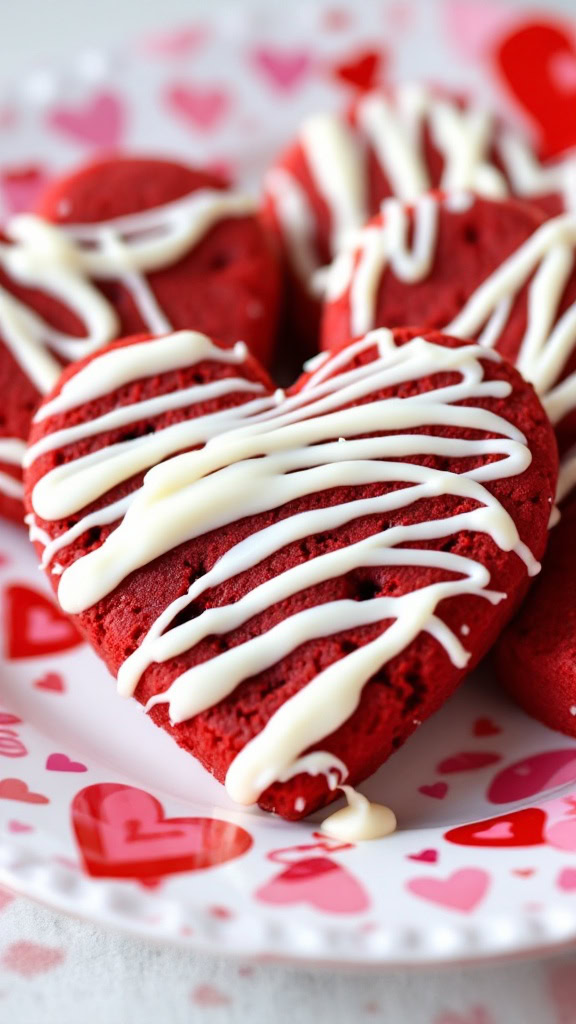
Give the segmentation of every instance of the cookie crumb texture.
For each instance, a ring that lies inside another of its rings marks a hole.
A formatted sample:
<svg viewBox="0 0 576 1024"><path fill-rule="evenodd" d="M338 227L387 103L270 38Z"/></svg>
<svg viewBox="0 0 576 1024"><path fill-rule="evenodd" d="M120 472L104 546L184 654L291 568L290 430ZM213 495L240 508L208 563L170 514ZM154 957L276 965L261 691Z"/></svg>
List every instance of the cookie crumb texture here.
<svg viewBox="0 0 576 1024"><path fill-rule="evenodd" d="M481 562L491 574L490 589L508 594L496 607L479 596L452 597L439 604L439 616L459 636L464 623L470 628L465 645L472 655L466 670L455 667L440 644L425 632L372 676L352 717L315 747L336 754L349 768L348 782L354 785L375 771L409 736L417 725L442 705L464 675L489 649L529 586L526 567L516 554L501 551L488 535L462 531L446 538L419 543L417 547L449 551ZM270 524L301 511L383 494L404 485L395 482L339 487L290 502L269 512L245 518L182 544L129 576L113 592L73 619L114 674L139 644L161 612L213 566L234 545ZM165 703L154 707L150 716L221 781L238 752L263 729L275 711L329 665L377 636L391 624L385 621L305 643L272 667L242 682L230 696L193 718L171 727ZM179 674L268 629L296 612L329 601L348 599L361 602L376 596L398 596L450 576L441 569L418 566L388 566L358 569L302 591L272 606L225 635L206 637L183 655L145 669L135 695L142 704L166 688ZM514 519L521 539L539 559L546 546L550 502L555 490L557 455L551 428L531 387L506 362L483 361L486 379L510 381L513 390L506 399L484 398L473 402L504 417L524 433L533 456L530 467L519 476L497 480L486 485ZM171 625L198 616L206 608L232 604L261 583L292 567L392 527L436 519L475 507L470 499L448 496L418 501L385 515L366 516L287 545L253 567L204 592ZM34 424L31 441L106 413L123 405L224 376L242 376L272 389L274 385L253 358L238 366L209 361L179 371L136 381L85 405ZM232 393L217 401L195 405L96 436L39 456L25 473L27 511L35 483L56 466L109 445L247 400L246 393ZM271 786L261 795L260 806L290 819L299 819L335 798L323 776L301 775ZM139 474L67 520L37 523L52 539L74 525L83 515L137 489L143 478ZM57 554L63 567L101 545L114 527L114 523L90 530ZM456 380L454 372L405 382L369 399L410 396ZM420 454L404 461L459 472L498 456L476 456L460 460ZM345 364L347 370L376 359L376 348L368 348ZM417 428L414 433L454 436L454 427ZM455 347L462 343L428 331L427 340ZM406 330L395 332L396 344L403 344L419 332ZM90 358L63 373L64 382L90 362ZM476 439L479 431L458 428L457 437ZM142 338L119 341L113 347L133 344ZM296 394L308 379L304 376L291 391ZM59 576L51 576L56 591Z"/></svg>

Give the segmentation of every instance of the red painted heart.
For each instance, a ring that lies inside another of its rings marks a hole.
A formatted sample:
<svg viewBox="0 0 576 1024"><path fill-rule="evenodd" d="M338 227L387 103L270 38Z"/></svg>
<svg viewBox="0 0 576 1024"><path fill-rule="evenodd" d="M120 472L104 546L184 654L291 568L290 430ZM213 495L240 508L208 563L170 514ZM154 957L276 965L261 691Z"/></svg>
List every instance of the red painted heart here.
<svg viewBox="0 0 576 1024"><path fill-rule="evenodd" d="M176 872L193 871L223 864L244 854L252 846L252 838L246 830L232 823L218 819L195 817L166 818L161 804L153 795L134 787L105 783L90 786L80 791L73 800L71 810L73 827L86 871L93 876L106 877L155 878Z"/></svg>
<svg viewBox="0 0 576 1024"><path fill-rule="evenodd" d="M448 792L449 786L444 782L438 782L430 784L425 784L419 787L419 792L424 795L437 799L444 799Z"/></svg>
<svg viewBox="0 0 576 1024"><path fill-rule="evenodd" d="M335 77L346 84L351 86L360 93L373 89L381 82L383 71L388 61L388 56L384 50L368 50L356 54L350 59L334 66L333 71Z"/></svg>
<svg viewBox="0 0 576 1024"><path fill-rule="evenodd" d="M61 694L65 692L66 686L63 678L59 673L51 672L47 672L46 674L34 682L34 687L37 689L48 692Z"/></svg>
<svg viewBox="0 0 576 1024"><path fill-rule="evenodd" d="M544 829L547 818L545 812L538 808L527 808L497 817L456 827L446 832L445 837L448 841L458 845L485 847L519 847L545 844Z"/></svg>
<svg viewBox="0 0 576 1024"><path fill-rule="evenodd" d="M71 760L66 754L58 753L53 753L47 758L46 765L46 769L51 771L72 772L84 772L88 770L85 764Z"/></svg>
<svg viewBox="0 0 576 1024"><path fill-rule="evenodd" d="M494 54L495 64L505 84L518 104L532 121L538 133L541 153L544 158L554 157L576 145L576 47L574 33L570 26L563 27L559 22L540 20L526 23L516 28L499 43ZM571 74L567 72L567 67L572 69Z"/></svg>
<svg viewBox="0 0 576 1024"><path fill-rule="evenodd" d="M496 775L489 787L487 797L490 802L498 804L527 800L542 792L548 791L576 780L576 748L565 748L536 754L509 765Z"/></svg>
<svg viewBox="0 0 576 1024"><path fill-rule="evenodd" d="M407 855L407 859L419 862L432 863L436 863L438 860L438 851L434 849L425 849L418 853Z"/></svg>
<svg viewBox="0 0 576 1024"><path fill-rule="evenodd" d="M24 781L16 778L7 778L0 781L0 799L6 799L35 804L45 804L49 803L49 798L39 793L32 792Z"/></svg>
<svg viewBox="0 0 576 1024"><path fill-rule="evenodd" d="M12 584L6 587L4 594L5 615L4 620L6 656L12 660L44 656L71 649L83 642L73 624L50 599L43 594L23 584Z"/></svg>

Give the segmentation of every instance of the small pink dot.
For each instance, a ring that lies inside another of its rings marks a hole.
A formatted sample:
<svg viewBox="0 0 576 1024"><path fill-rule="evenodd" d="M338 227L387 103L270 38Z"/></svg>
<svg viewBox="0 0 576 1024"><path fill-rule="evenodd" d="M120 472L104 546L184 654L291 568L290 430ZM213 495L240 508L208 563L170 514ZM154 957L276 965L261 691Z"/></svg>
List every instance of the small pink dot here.
<svg viewBox="0 0 576 1024"><path fill-rule="evenodd" d="M233 918L234 914L232 910L224 906L214 905L209 908L209 914L213 917L220 920L229 920Z"/></svg>
<svg viewBox="0 0 576 1024"><path fill-rule="evenodd" d="M209 984L201 984L194 989L191 993L191 999L196 1005L206 1007L216 1007L230 1004L231 1000L227 995L217 988Z"/></svg>
<svg viewBox="0 0 576 1024"><path fill-rule="evenodd" d="M63 950L27 941L20 941L11 944L5 950L0 961L5 968L25 978L30 978L38 974L45 973L62 963L65 959L65 954Z"/></svg>

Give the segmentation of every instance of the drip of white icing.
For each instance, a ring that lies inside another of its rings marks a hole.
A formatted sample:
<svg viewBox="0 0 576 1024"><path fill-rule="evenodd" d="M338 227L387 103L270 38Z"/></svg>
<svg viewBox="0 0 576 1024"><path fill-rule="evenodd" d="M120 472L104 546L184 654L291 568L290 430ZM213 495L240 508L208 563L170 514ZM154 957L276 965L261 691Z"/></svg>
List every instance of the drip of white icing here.
<svg viewBox="0 0 576 1024"><path fill-rule="evenodd" d="M341 759L331 753L324 751L314 751L295 760L277 781L284 782L303 772L312 776L324 775L329 782L330 788L334 788L347 777L348 769Z"/></svg>
<svg viewBox="0 0 576 1024"><path fill-rule="evenodd" d="M350 786L341 784L338 788L342 790L347 800L347 806L332 813L323 822L321 828L324 833L333 838L346 842L366 841L385 837L393 833L397 827L397 820L395 814L390 808L380 804L368 801L366 797Z"/></svg>
<svg viewBox="0 0 576 1024"><path fill-rule="evenodd" d="M285 782L297 775L304 773L311 776L324 775L331 790L340 789L346 797L347 806L329 815L322 823L321 830L326 834L343 842L353 842L370 840L384 837L395 831L397 824L396 817L391 809L382 805L368 801L366 797L344 782L348 774L347 766L336 756L325 751L314 751L295 760L289 768L279 776L277 781ZM299 812L305 808L304 798L297 798L294 809Z"/></svg>
<svg viewBox="0 0 576 1024"><path fill-rule="evenodd" d="M381 329L318 366L302 391L278 404L272 395L267 408L254 408L255 402L205 418L195 442L206 441L204 448L173 457L151 469L130 502L122 520L99 548L79 558L62 572L58 596L65 611L81 612L109 593L133 571L181 543L236 520L277 508L308 494L319 495L336 486L399 482L405 485L377 497L303 511L276 522L232 547L210 570L162 612L144 640L118 673L121 692L130 693L149 664L178 656L206 636L228 633L278 601L361 566L422 565L447 573L450 577L399 597L377 597L364 601L336 600L295 613L268 630L182 673L149 703L169 702L171 721L183 721L229 695L240 682L265 670L305 642L365 624L390 621L391 625L373 641L334 662L276 711L263 730L242 749L229 768L226 783L231 796L241 803L253 803L270 783L302 769L302 752L342 725L357 707L364 685L385 663L424 631L437 639L457 667L465 667L469 656L458 638L436 614L437 606L448 597L471 593L497 604L505 596L489 590L489 572L475 560L420 546L463 530L486 533L504 551L515 551L533 574L539 568L518 536L514 522L485 484L524 472L532 460L522 434L505 419L473 404L488 397L504 398L512 390L506 382L485 380L482 361L498 359L495 353L472 345L449 349L417 338L396 349L391 333ZM173 618L202 592L256 564L293 541L370 514L404 507L437 495L457 495L475 504L470 511L390 529L298 564L255 587L235 603L209 608L193 619L170 629ZM36 516L57 520L92 501L94 489L81 458L71 463L65 488L52 472L38 482L31 497ZM129 380L129 369L109 378L104 355L91 364L92 376L62 398L66 408L109 389L111 380ZM457 374L456 383L404 398L364 400L393 385L445 372ZM461 473L435 470L404 459L429 452L449 458L501 455L498 459ZM437 426L477 430L499 436L478 440L413 433L413 428ZM96 465L101 495L117 481L114 452L107 451ZM139 449L119 446L124 478L140 466ZM174 424L173 450L190 445L190 424ZM356 354L378 346L378 355L372 362L349 369ZM197 340L197 358L206 357L206 339ZM218 350L214 357L234 361L234 353ZM142 372L135 358L131 367L136 380Z"/></svg>

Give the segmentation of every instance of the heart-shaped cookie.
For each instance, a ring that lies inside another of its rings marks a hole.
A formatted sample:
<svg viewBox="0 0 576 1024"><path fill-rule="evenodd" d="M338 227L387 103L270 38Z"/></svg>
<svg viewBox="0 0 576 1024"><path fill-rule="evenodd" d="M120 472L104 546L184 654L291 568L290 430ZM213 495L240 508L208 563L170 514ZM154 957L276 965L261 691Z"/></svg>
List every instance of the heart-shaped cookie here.
<svg viewBox="0 0 576 1024"><path fill-rule="evenodd" d="M546 221L534 207L511 200L499 201L475 197L470 193L434 194L421 197L412 206L390 199L379 214L358 235L353 245L340 255L328 274L323 325L323 345L328 349L378 326L412 323L443 330L463 338L476 338L479 344L497 349L514 363L539 392L563 448L576 437L576 219L568 214Z"/></svg>
<svg viewBox="0 0 576 1024"><path fill-rule="evenodd" d="M40 216L56 224L82 248L83 269L94 278L117 313L121 336L147 331L156 334L190 328L215 336L230 346L240 337L265 366L272 360L279 302L279 270L275 248L251 198L229 190L221 175L160 159L116 157L86 165L74 173L55 181L44 193L37 209Z"/></svg>
<svg viewBox="0 0 576 1024"><path fill-rule="evenodd" d="M526 140L501 124L489 111L476 104L419 83L405 83L392 91L372 91L360 97L346 116L324 113L305 120L295 141L282 153L265 179L266 211L284 253L292 294L291 311L303 339L313 351L320 313L323 276L317 272L331 262L354 232L379 211L382 200L392 196L409 203L435 187L454 192L467 189L484 196L501 199L511 195L529 197L549 215L560 213L566 201L561 193L568 179L560 166L542 167Z"/></svg>
<svg viewBox="0 0 576 1024"><path fill-rule="evenodd" d="M82 357L85 353L119 336L145 330L160 334L184 326L213 331L228 345L241 336L265 363L272 355L279 298L279 270L271 238L255 212L252 200L226 190L222 180L208 173L161 160L117 158L93 164L53 184L41 200L39 212L45 220L26 215L12 219L0 244L0 392L4 409L0 423L0 513L22 521L20 464L33 410L58 378L62 363Z"/></svg>
<svg viewBox="0 0 576 1024"><path fill-rule="evenodd" d="M432 333L382 330L317 361L287 394L276 390L243 344L227 350L200 334L185 331L163 339L127 338L68 368L35 417L24 471L31 532L62 605L118 678L121 692L147 704L153 718L223 782L232 797L296 819L333 798L331 784L344 776L352 784L373 772L448 695L492 643L524 591L544 549L556 477L555 443L550 425L531 387L494 353Z"/></svg>

